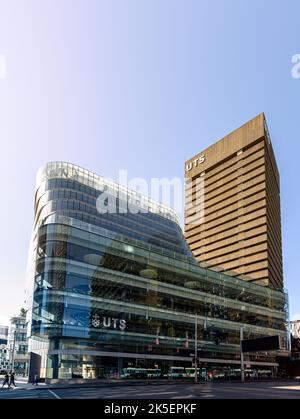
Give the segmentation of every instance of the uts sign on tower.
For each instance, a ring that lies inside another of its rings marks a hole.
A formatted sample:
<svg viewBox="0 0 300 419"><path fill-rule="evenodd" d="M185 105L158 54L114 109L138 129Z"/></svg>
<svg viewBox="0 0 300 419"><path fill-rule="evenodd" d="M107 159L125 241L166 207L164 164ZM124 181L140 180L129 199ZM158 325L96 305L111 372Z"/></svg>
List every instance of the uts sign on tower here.
<svg viewBox="0 0 300 419"><path fill-rule="evenodd" d="M192 170L193 168L197 168L200 165L204 163L206 159L205 155L201 155L201 156L197 158L192 161L191 161L186 164L186 171L188 172Z"/></svg>

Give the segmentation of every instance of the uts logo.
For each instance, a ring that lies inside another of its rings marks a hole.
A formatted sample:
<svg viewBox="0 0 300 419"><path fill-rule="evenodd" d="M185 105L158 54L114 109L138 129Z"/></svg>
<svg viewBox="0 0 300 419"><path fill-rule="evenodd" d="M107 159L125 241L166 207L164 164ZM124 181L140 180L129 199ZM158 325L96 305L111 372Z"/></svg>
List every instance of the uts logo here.
<svg viewBox="0 0 300 419"><path fill-rule="evenodd" d="M198 167L198 165L203 164L206 160L206 159L205 155L201 155L200 157L188 163L187 163L186 167L186 171L188 172L192 170L194 168Z"/></svg>
<svg viewBox="0 0 300 419"><path fill-rule="evenodd" d="M122 331L126 329L126 320L113 318L107 317L100 317L98 314L94 314L91 319L91 323L94 328L110 328L122 330Z"/></svg>

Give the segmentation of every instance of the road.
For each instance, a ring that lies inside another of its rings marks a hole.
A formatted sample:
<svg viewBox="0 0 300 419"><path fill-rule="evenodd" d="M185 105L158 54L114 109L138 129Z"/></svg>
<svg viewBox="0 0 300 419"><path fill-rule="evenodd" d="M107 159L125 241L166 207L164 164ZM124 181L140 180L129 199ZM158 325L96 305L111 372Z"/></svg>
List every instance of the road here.
<svg viewBox="0 0 300 419"><path fill-rule="evenodd" d="M91 387L87 386L83 387L70 386L69 388L48 387L42 386L35 388L0 389L0 399L103 399L107 400L120 399L166 399L170 400L215 399L266 399L280 398L289 399L300 399L300 382L283 382L239 383L214 383L196 384L190 383L143 385L120 385Z"/></svg>

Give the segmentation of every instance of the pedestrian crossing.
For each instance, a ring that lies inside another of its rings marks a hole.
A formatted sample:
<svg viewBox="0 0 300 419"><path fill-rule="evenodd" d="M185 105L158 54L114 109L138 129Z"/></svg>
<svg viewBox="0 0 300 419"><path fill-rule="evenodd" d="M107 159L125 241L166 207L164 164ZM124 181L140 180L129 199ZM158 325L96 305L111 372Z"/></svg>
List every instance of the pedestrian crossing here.
<svg viewBox="0 0 300 419"><path fill-rule="evenodd" d="M0 399L55 399L54 395L52 395L49 391L45 390L39 391L35 390L21 389L20 390L16 389L0 389Z"/></svg>
<svg viewBox="0 0 300 419"><path fill-rule="evenodd" d="M238 383L232 384L222 384L190 385L180 384L152 386L152 385L143 386L139 385L121 385L117 387L106 386L90 387L78 387L74 386L58 388L60 387L49 388L43 387L32 387L12 389L0 389L0 399L87 399L100 399L104 400L123 399L157 400L162 399L176 400L187 399L205 399L270 398L299 398L300 387L293 382L290 383L286 382L280 386L274 383L268 383L242 384Z"/></svg>

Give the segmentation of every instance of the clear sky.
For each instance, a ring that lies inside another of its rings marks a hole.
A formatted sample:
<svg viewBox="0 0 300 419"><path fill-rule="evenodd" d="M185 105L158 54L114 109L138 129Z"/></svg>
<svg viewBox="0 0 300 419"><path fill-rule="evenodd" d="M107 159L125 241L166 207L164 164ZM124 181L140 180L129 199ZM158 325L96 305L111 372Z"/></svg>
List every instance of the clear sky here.
<svg viewBox="0 0 300 419"><path fill-rule="evenodd" d="M75 0L0 0L0 63L5 62L6 71L0 71L0 128L1 154L0 177L1 198L0 215L0 322L6 317L18 312L24 298L25 269L33 217L33 199L36 170L47 161L60 160L73 162L103 175L117 179L119 169L128 169L129 177L183 177L183 162L261 112L266 114L281 176L285 286L289 289L291 317L300 316L299 241L300 234L299 197L300 140L299 136L300 80L291 76L292 56L300 52L300 4L297 0Z"/></svg>

